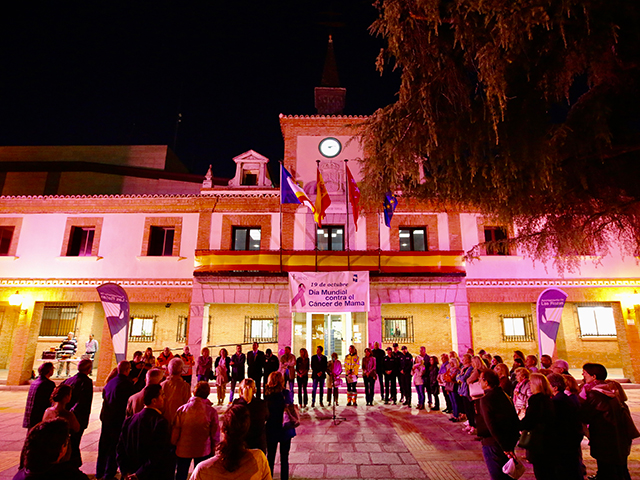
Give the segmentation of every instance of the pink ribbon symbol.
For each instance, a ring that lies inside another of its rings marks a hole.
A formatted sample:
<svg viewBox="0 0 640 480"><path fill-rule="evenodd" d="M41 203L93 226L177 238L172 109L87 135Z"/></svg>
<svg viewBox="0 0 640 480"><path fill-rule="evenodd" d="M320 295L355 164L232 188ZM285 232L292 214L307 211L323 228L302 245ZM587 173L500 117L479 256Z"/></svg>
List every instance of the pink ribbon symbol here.
<svg viewBox="0 0 640 480"><path fill-rule="evenodd" d="M304 307L306 306L306 302L304 296L305 287L304 284L299 284L298 288L298 292L291 301L291 305L294 306L297 301L300 300L301 306Z"/></svg>

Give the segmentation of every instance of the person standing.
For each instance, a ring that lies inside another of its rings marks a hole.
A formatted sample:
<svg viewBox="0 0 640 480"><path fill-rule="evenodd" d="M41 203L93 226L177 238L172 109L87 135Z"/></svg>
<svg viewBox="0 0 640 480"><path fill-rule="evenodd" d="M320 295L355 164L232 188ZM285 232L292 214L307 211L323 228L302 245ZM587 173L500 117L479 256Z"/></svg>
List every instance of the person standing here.
<svg viewBox="0 0 640 480"><path fill-rule="evenodd" d="M266 402L263 400L255 397L256 388L253 379L246 378L239 384L239 398L234 400L233 405L242 405L246 407L250 414L250 427L246 437L246 443L248 448L262 450L266 456L267 451L266 430L266 420L269 414Z"/></svg>
<svg viewBox="0 0 640 480"><path fill-rule="evenodd" d="M55 388L55 383L50 378L54 371L54 365L50 362L44 362L38 369L39 377L31 383L27 398L23 421L23 428L30 429L41 421L45 411L50 405L50 398Z"/></svg>
<svg viewBox="0 0 640 480"><path fill-rule="evenodd" d="M117 461L122 474L121 479L133 478L139 480L173 480L175 470L171 448L170 425L162 413L164 402L164 394L160 385L149 385L143 391L145 407L142 411L127 419L122 426L122 430L117 447Z"/></svg>
<svg viewBox="0 0 640 480"><path fill-rule="evenodd" d="M66 375L68 378L70 371L70 359L76 354L77 348L77 341L73 332L69 332L67 337L60 345L58 351L58 358L59 362L57 374L57 377L60 377L62 372L63 366L67 365L66 366Z"/></svg>
<svg viewBox="0 0 640 480"><path fill-rule="evenodd" d="M205 381L209 381L213 379L213 360L207 347L204 347L201 351L201 355L198 357L197 362L196 373L198 382Z"/></svg>
<svg viewBox="0 0 640 480"><path fill-rule="evenodd" d="M404 403L405 400L403 396L402 385L401 367L402 361L402 353L399 349L398 343L392 343L393 351L393 355L396 359L397 363L397 368L395 371L395 377L396 375L395 384L399 388L400 392L400 403Z"/></svg>
<svg viewBox="0 0 640 480"><path fill-rule="evenodd" d="M129 376L134 386L134 390L137 392L141 391L145 385L145 378L147 370L146 364L143 360L143 353L139 350L134 352L133 357L130 363L131 364L131 368Z"/></svg>
<svg viewBox="0 0 640 480"><path fill-rule="evenodd" d="M130 417L141 411L144 407L144 388L129 397L126 410L126 417ZM158 384L158 385L163 381L164 373L160 368L153 368L148 370L146 376L146 386Z"/></svg>
<svg viewBox="0 0 640 480"><path fill-rule="evenodd" d="M398 360L391 347L387 347L387 356L385 356L383 364L384 365L385 383L385 390L384 403L388 405L390 401L393 401L394 405L397 403L397 395L396 384L397 372L399 371Z"/></svg>
<svg viewBox="0 0 640 480"><path fill-rule="evenodd" d="M256 392L255 396L261 399L261 384L265 360L265 356L264 352L260 351L258 342L254 342L251 351L247 353L247 376L255 381Z"/></svg>
<svg viewBox="0 0 640 480"><path fill-rule="evenodd" d="M70 441L71 443L71 460L76 462L78 466L82 466L82 461L80 451L80 443L82 436L88 425L90 417L93 395L93 381L89 376L93 368L93 362L87 358L78 363L77 374L62 383L68 385L72 390L70 402L66 405L66 409L73 413L77 419L80 427L79 431L71 433Z"/></svg>
<svg viewBox="0 0 640 480"><path fill-rule="evenodd" d="M242 381L245 377L245 371L246 355L242 352L242 348L241 344L236 346L236 351L231 357L230 365L231 367L231 382L229 403L233 402L236 384Z"/></svg>
<svg viewBox="0 0 640 480"><path fill-rule="evenodd" d="M183 352L180 356L183 362L183 366L182 377L185 382L191 387L193 372L193 366L195 365L195 361L194 357L190 352L189 346L184 346Z"/></svg>
<svg viewBox="0 0 640 480"><path fill-rule="evenodd" d="M306 348L300 348L300 355L296 361L296 377L298 388L298 405L306 407L308 403L308 394L307 392L308 376L310 368L310 360Z"/></svg>
<svg viewBox="0 0 640 480"><path fill-rule="evenodd" d="M339 360L336 352L331 353L331 361L328 362L327 367L327 401L330 406L332 394L335 405L338 405L338 388L342 383L341 375L343 370L342 364ZM322 407L322 397L321 395L320 400Z"/></svg>
<svg viewBox="0 0 640 480"><path fill-rule="evenodd" d="M166 372L169 363L174 356L169 347L165 347L161 353L158 356L156 360L156 366Z"/></svg>
<svg viewBox="0 0 640 480"><path fill-rule="evenodd" d="M154 355L153 354L153 349L149 346L145 351L145 352L142 359L145 363L145 367L148 371L152 368L156 367L156 359Z"/></svg>
<svg viewBox="0 0 640 480"><path fill-rule="evenodd" d="M284 388L284 380L281 373L278 371L270 374L267 385L265 387L265 400L267 403L269 414L266 424L267 452L267 457L272 476L273 474L277 447L280 446L280 459L281 465L280 480L288 480L289 476L289 453L291 444L291 440L295 433L295 429L287 429L283 427L283 419L285 406L291 403L291 393Z"/></svg>
<svg viewBox="0 0 640 480"><path fill-rule="evenodd" d="M323 401L324 386L326 377L328 363L327 362L327 358L323 353L323 346L317 345L316 354L311 360L312 380L312 407L315 407L316 396L316 392L319 386L319 400L320 406L324 406Z"/></svg>
<svg viewBox="0 0 640 480"><path fill-rule="evenodd" d="M98 454L96 466L96 479L106 478L110 479L116 476L118 468L116 460L116 449L125 418L127 402L133 391L133 385L128 377L130 370L130 361L123 360L118 364L116 376L108 382L103 391L103 403L100 416L102 424L98 448Z"/></svg>
<svg viewBox="0 0 640 480"><path fill-rule="evenodd" d="M401 394L404 399L403 405L411 407L412 395L412 390L411 386L412 382L412 378L413 356L408 352L408 348L406 346L402 346L400 358L400 368L401 390Z"/></svg>
<svg viewBox="0 0 640 480"><path fill-rule="evenodd" d="M511 401L500 387L498 375L491 370L487 369L480 374L480 384L485 394L479 401L479 410L477 434L482 440L482 451L485 462L492 480L512 480L509 476L502 472L502 468L509 458L515 458L514 450L520 436L519 427L519 418Z"/></svg>
<svg viewBox="0 0 640 480"><path fill-rule="evenodd" d="M176 356L170 362L168 366L168 372L170 376L165 381L161 383L162 389L164 396L164 403L163 414L169 423L169 425L172 425L177 409L188 402L190 398L190 386L182 379L183 363L181 359Z"/></svg>
<svg viewBox="0 0 640 480"><path fill-rule="evenodd" d="M194 389L193 395L188 402L180 407L176 413L172 428L171 443L176 446L177 468L175 480L187 480L189 467L193 459L194 468L202 461L213 456L216 447L220 439L220 432L218 426L218 416L217 412L208 399L210 392L209 382L199 382Z"/></svg>
<svg viewBox="0 0 640 480"><path fill-rule="evenodd" d="M290 392L292 393L294 388L293 384L295 377L295 371L296 359L294 355L292 354L290 345L284 348L284 354L280 358L280 370L283 375L285 383L284 387L286 391L287 383L289 384Z"/></svg>
<svg viewBox="0 0 640 480"><path fill-rule="evenodd" d="M423 374L425 370L425 366L422 358L419 354L415 358L414 364L412 368L413 378L413 383L415 387L418 398L417 410L421 410L425 409L425 390L424 379Z"/></svg>
<svg viewBox="0 0 640 480"><path fill-rule="evenodd" d="M265 357L263 369L263 384L266 385L269 375L273 372L279 370L279 360L277 356L273 354L271 349L265 349Z"/></svg>
<svg viewBox="0 0 640 480"><path fill-rule="evenodd" d="M354 345L350 345L348 354L345 358L344 364L345 374L347 385L347 399L348 401L347 406L357 406L357 391L356 387L358 375L359 365L360 364L356 349Z"/></svg>
<svg viewBox="0 0 640 480"><path fill-rule="evenodd" d="M229 380L230 372L230 359L228 355L227 349L223 348L219 350L219 355L216 359L215 364L215 372L217 388L218 405L223 405L226 394L226 386Z"/></svg>
<svg viewBox="0 0 640 480"><path fill-rule="evenodd" d="M365 389L366 406L373 406L376 375L376 358L372 356L372 352L370 348L364 349L365 355L362 361L363 378Z"/></svg>
<svg viewBox="0 0 640 480"><path fill-rule="evenodd" d="M438 382L439 370L438 358L435 356L427 357L427 358L430 363L428 370L429 374L426 378L426 385L430 411L432 410L436 411L440 410L440 405L439 394L440 386Z"/></svg>
<svg viewBox="0 0 640 480"><path fill-rule="evenodd" d="M89 355L89 359L93 361L95 358L96 353L97 355L99 345L97 340L95 340L94 335L92 332L89 336L89 340L85 343L85 355Z"/></svg>
<svg viewBox="0 0 640 480"><path fill-rule="evenodd" d="M380 348L380 344L378 342L374 342L374 347L372 351L372 355L376 361L376 374L378 378L379 384L381 401L384 401L384 362L385 354L384 350Z"/></svg>

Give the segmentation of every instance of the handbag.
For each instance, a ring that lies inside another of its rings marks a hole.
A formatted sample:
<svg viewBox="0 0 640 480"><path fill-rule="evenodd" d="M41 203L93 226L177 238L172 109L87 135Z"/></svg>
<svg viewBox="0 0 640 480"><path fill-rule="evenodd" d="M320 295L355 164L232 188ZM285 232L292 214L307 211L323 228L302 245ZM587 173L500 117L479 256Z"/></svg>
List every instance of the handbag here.
<svg viewBox="0 0 640 480"><path fill-rule="evenodd" d="M503 473L515 479L520 478L525 472L525 466L516 458L510 458L505 464L502 469Z"/></svg>
<svg viewBox="0 0 640 480"><path fill-rule="evenodd" d="M518 446L524 449L527 449L531 447L532 443L532 432L528 430L522 430L520 438L518 442Z"/></svg>
<svg viewBox="0 0 640 480"><path fill-rule="evenodd" d="M294 429L300 426L300 419L298 406L290 403L285 405L283 413L283 429Z"/></svg>
<svg viewBox="0 0 640 480"><path fill-rule="evenodd" d="M470 397L474 398L478 398L484 395L484 391L481 386L479 382L476 382L469 384L469 393Z"/></svg>

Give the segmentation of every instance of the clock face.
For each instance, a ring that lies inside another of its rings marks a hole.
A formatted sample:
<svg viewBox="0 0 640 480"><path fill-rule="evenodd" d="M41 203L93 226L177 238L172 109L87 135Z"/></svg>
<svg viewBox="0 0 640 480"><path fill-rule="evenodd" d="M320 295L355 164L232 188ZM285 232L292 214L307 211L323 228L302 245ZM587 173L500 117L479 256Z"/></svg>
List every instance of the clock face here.
<svg viewBox="0 0 640 480"><path fill-rule="evenodd" d="M319 150L321 154L325 157L329 158L333 158L337 156L341 152L342 146L340 142L336 138L329 137L322 140L319 144Z"/></svg>

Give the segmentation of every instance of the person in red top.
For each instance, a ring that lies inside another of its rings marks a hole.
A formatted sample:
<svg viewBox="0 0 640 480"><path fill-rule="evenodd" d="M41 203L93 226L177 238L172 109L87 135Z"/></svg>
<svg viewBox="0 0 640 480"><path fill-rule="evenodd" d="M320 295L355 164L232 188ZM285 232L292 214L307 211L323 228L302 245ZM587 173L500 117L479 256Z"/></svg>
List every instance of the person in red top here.
<svg viewBox="0 0 640 480"><path fill-rule="evenodd" d="M190 352L189 346L184 346L183 353L179 356L183 361L183 368L182 377L185 382L190 385L192 384L193 366L195 365L195 361L194 357Z"/></svg>
<svg viewBox="0 0 640 480"><path fill-rule="evenodd" d="M156 366L166 372L169 363L174 356L171 351L169 347L165 347L163 351L158 356L156 360Z"/></svg>

